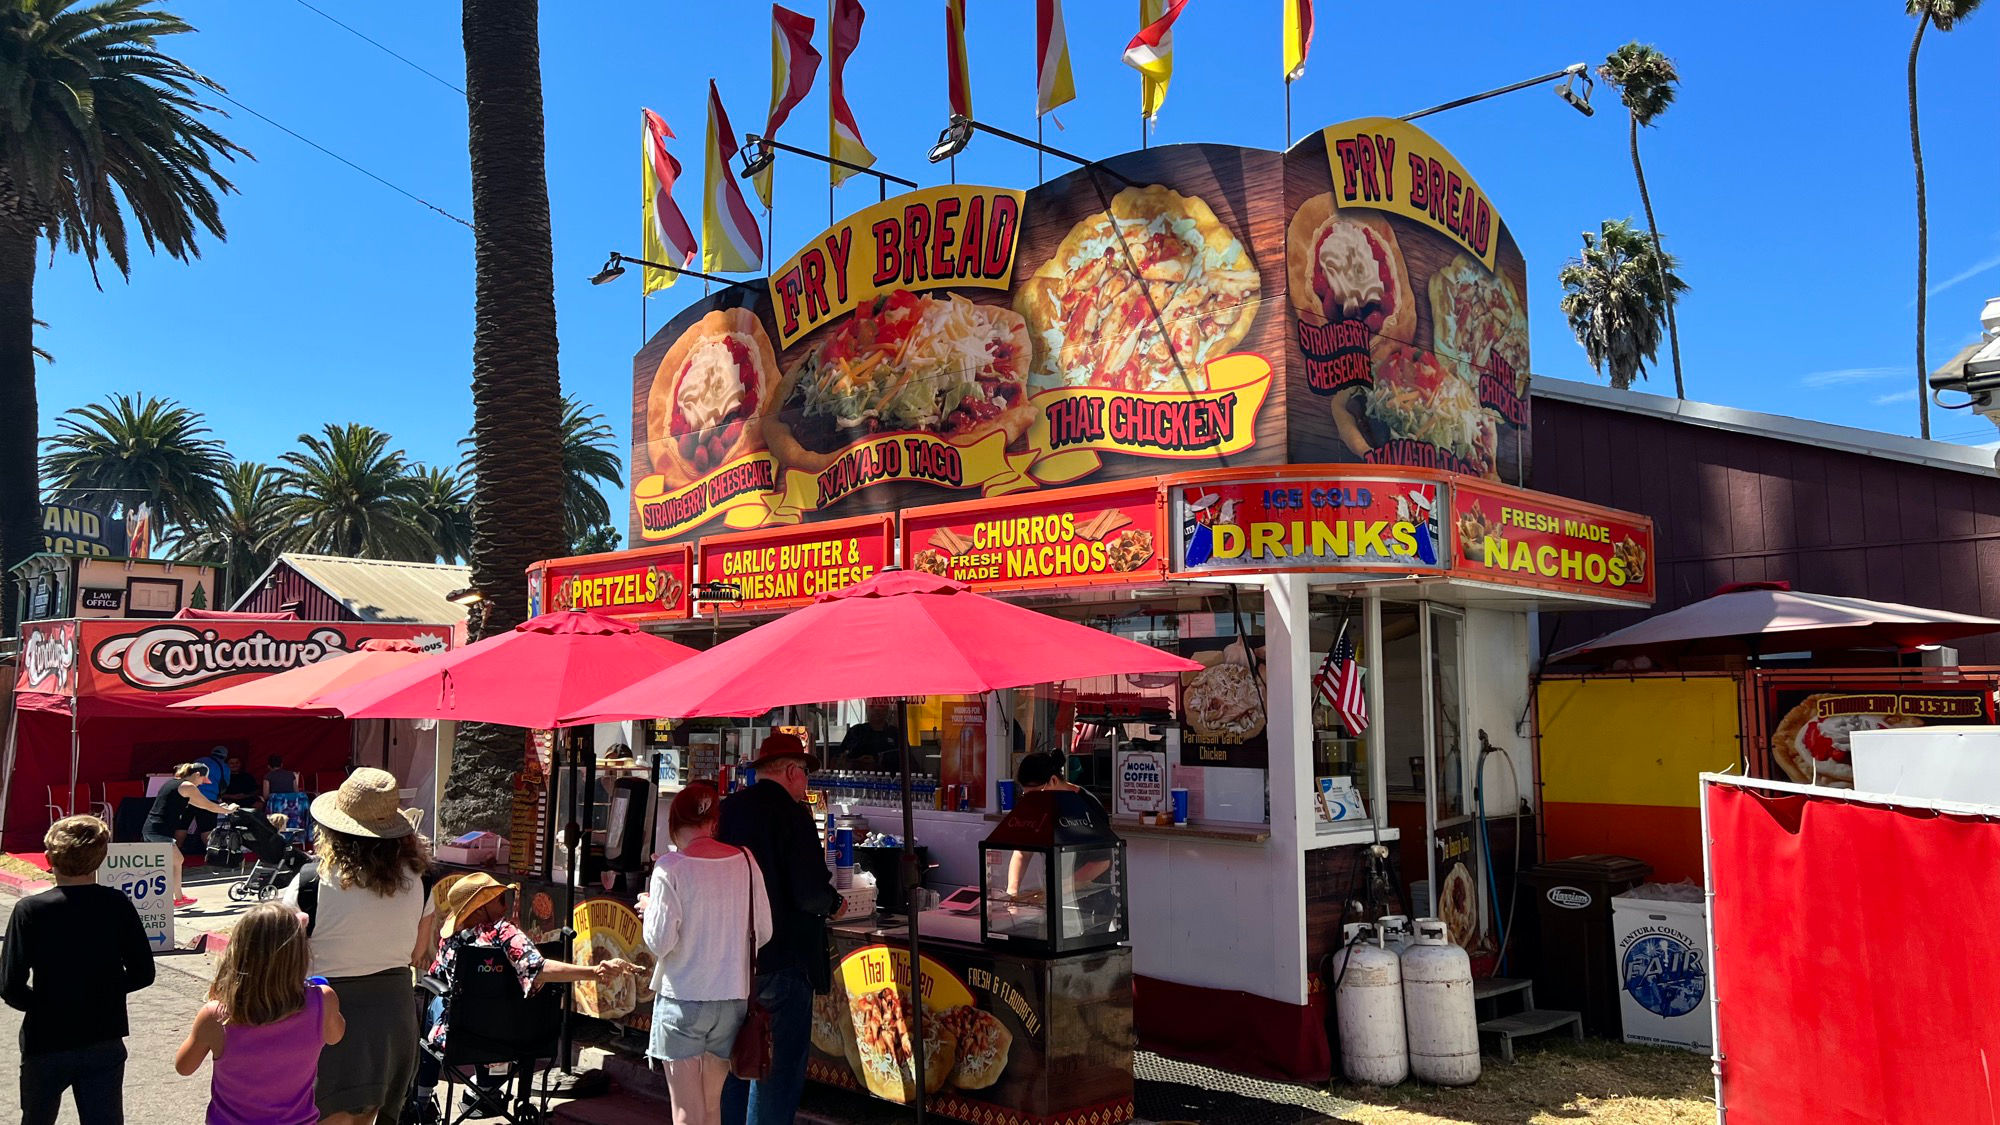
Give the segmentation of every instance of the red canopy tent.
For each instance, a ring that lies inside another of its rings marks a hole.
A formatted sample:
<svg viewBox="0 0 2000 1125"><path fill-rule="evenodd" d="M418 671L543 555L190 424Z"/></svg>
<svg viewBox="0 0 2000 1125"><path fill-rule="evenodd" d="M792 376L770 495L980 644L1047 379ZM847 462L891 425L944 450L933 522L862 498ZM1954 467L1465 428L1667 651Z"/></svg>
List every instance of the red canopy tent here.
<svg viewBox="0 0 2000 1125"><path fill-rule="evenodd" d="M368 639L404 639L443 648L448 630L433 626L285 621L250 618L179 619L69 619L24 623L0 784L0 849L38 851L52 812L86 812L105 798L104 785L136 782L221 747L254 763L280 752L290 767L304 774L345 768L350 754L350 724L344 720L294 715L229 716L173 708L172 703L356 650Z"/></svg>

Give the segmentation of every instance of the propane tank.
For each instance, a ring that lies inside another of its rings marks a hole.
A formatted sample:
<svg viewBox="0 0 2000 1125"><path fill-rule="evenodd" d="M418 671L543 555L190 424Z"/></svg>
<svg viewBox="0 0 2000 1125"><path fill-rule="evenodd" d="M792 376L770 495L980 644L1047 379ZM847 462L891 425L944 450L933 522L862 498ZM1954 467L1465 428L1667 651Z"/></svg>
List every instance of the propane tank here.
<svg viewBox="0 0 2000 1125"><path fill-rule="evenodd" d="M1384 931L1385 946L1400 957L1413 941L1409 916L1401 914L1391 914L1382 916L1380 923Z"/></svg>
<svg viewBox="0 0 2000 1125"><path fill-rule="evenodd" d="M1447 925L1437 918L1421 918L1414 923L1414 940L1401 957L1402 988L1407 1028L1410 1071L1424 1081L1449 1086L1475 1083L1480 1073L1480 1054L1473 982L1468 954L1450 940Z"/></svg>
<svg viewBox="0 0 2000 1125"><path fill-rule="evenodd" d="M1402 982L1399 958L1385 946L1381 925L1359 923L1346 926L1344 946L1334 959L1335 999L1343 1071L1352 1082L1390 1087L1406 1079L1410 1069L1403 1010Z"/></svg>

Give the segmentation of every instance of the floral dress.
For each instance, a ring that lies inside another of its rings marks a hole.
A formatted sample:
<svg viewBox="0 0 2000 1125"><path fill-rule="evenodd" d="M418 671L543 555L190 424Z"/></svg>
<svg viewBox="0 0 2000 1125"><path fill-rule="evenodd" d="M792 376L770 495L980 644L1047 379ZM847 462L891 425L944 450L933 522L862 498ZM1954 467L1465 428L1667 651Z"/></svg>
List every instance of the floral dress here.
<svg viewBox="0 0 2000 1125"><path fill-rule="evenodd" d="M429 972L444 985L444 994L432 1005L433 1019L426 1041L441 1049L446 1045L450 999L457 985L456 972L461 953L468 948L484 947L502 949L526 997L534 991L544 964L544 957L530 938L511 922L502 921L492 925L460 931L445 940Z"/></svg>

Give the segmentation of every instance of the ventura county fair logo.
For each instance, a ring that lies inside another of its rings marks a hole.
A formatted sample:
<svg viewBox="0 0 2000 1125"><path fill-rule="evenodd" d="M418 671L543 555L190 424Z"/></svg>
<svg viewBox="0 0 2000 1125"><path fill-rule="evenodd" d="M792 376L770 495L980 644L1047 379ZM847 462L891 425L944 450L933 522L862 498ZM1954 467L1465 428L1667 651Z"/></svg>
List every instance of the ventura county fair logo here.
<svg viewBox="0 0 2000 1125"><path fill-rule="evenodd" d="M242 638L226 638L214 630L197 630L183 625L162 625L131 635L114 637L98 645L91 656L96 669L115 674L131 686L148 691L170 691L248 672L276 672L303 666L350 651L347 639L337 628L316 629L303 640L280 640L261 630Z"/></svg>
<svg viewBox="0 0 2000 1125"><path fill-rule="evenodd" d="M28 689L36 689L52 678L57 690L69 690L77 656L77 636L72 626L53 629L33 631L23 640L22 657Z"/></svg>

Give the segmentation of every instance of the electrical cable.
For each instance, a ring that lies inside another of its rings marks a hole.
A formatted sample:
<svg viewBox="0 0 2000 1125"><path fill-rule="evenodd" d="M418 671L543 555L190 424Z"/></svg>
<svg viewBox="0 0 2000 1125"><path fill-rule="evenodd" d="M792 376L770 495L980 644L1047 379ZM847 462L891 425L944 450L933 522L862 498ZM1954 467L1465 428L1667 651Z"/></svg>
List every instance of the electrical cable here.
<svg viewBox="0 0 2000 1125"><path fill-rule="evenodd" d="M471 222L429 201L346 158L217 89L211 88L210 92L233 105L316 150L428 209L469 229L474 229Z"/></svg>
<svg viewBox="0 0 2000 1125"><path fill-rule="evenodd" d="M469 96L464 89L415 62L305 0L295 0L302 6L401 62L423 74L463 97Z"/></svg>

